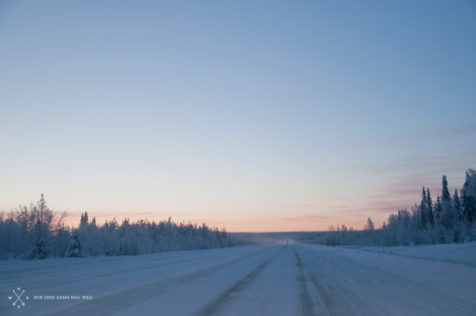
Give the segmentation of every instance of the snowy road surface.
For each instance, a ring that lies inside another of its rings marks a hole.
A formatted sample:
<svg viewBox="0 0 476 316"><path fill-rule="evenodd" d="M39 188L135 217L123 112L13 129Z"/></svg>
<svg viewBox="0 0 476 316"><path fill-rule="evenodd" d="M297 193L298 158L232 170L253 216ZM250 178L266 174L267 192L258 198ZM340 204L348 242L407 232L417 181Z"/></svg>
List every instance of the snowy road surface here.
<svg viewBox="0 0 476 316"><path fill-rule="evenodd" d="M133 257L105 257L32 261L12 260L0 262L0 287L2 295L0 299L0 315L109 315L355 315L476 315L476 243L458 245L388 248L346 248L296 244L251 246L220 249L152 254ZM11 306L17 298L12 291L25 290L21 298L25 305Z"/></svg>

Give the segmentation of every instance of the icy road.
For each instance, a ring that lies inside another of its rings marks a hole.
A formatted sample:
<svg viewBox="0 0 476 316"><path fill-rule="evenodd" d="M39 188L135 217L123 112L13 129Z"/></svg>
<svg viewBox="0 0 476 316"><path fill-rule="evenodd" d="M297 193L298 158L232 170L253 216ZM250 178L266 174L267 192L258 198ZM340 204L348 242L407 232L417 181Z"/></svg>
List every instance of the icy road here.
<svg viewBox="0 0 476 316"><path fill-rule="evenodd" d="M352 315L476 315L476 243L458 245L388 248L346 248L296 244L251 246L220 249L153 254L134 257L105 257L32 261L12 260L0 262L0 315L110 315Z"/></svg>

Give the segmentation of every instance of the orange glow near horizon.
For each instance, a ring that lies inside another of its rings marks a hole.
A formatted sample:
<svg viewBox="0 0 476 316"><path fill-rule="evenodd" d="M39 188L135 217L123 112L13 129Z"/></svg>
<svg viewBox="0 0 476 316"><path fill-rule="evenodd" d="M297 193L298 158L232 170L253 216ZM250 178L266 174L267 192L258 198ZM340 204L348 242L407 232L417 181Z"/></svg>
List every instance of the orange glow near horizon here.
<svg viewBox="0 0 476 316"><path fill-rule="evenodd" d="M210 227L224 228L229 232L278 232L301 231L328 231L330 226L339 227L343 224L348 228L361 229L364 227L367 218L363 218L358 215L348 216L345 221L342 217L310 216L282 217L272 218L254 218L228 219L194 218L186 216L176 217L172 216L172 221L178 223L184 222L199 225L205 224ZM167 220L169 216L161 217L151 212L136 214L132 213L127 215L123 213L116 215L109 213L100 213L88 212L90 221L94 216L98 225L103 225L106 221L110 221L114 219L120 224L126 218L133 222L141 220L145 220L158 222ZM77 227L79 224L81 213L69 214L65 220L66 225L72 227ZM381 216L371 216L377 228L387 219L389 214L373 214Z"/></svg>

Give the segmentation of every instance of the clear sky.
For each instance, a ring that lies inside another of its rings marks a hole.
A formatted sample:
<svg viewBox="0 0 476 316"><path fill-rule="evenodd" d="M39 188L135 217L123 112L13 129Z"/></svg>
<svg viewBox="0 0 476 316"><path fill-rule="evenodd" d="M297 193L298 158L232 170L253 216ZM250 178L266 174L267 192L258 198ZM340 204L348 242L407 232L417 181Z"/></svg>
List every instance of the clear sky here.
<svg viewBox="0 0 476 316"><path fill-rule="evenodd" d="M316 230L340 223L361 228L370 215L379 225L390 213L419 201L421 185L431 186L434 197L439 192L442 173L447 175L451 188L462 186L465 168L476 168L476 1L66 1L26 1L1 1L0 11L0 210L8 211L21 204L37 201L43 192L52 209L69 212L73 223L84 210L100 219L116 217L181 220L223 226L232 231Z"/></svg>

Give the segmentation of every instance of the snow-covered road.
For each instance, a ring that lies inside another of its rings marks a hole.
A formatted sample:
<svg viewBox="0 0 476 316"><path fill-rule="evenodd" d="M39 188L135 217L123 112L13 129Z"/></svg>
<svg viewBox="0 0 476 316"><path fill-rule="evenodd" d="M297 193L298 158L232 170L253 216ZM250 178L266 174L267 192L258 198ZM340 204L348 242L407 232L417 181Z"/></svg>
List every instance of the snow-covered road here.
<svg viewBox="0 0 476 316"><path fill-rule="evenodd" d="M368 247L364 248L327 247L303 244L250 246L219 249L153 254L134 257L107 257L68 259L49 259L42 261L29 261L13 260L0 262L0 289L3 296L0 300L0 315L76 315L116 314L122 315L351 315L476 315L476 243L469 244L385 249ZM16 297L11 290L26 290L22 297L26 306L12 307Z"/></svg>

